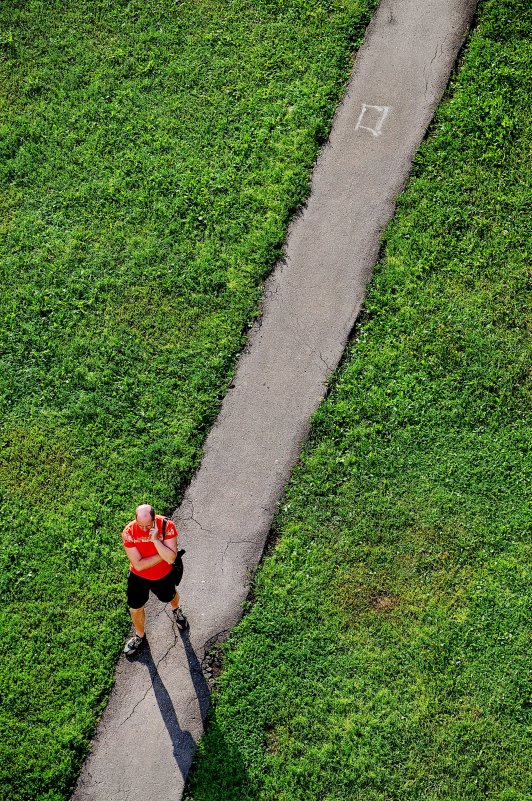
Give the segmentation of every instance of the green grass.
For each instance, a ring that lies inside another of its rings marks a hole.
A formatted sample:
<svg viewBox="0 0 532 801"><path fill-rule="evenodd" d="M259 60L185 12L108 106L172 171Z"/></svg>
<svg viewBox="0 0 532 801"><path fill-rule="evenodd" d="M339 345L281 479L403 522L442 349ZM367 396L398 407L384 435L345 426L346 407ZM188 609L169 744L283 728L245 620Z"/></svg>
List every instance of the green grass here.
<svg viewBox="0 0 532 801"><path fill-rule="evenodd" d="M315 416L311 436L285 494L274 532L279 540L258 571L248 612L225 646L225 668L218 682L206 736L202 741L188 787L193 801L521 801L532 798L530 732L530 518L525 495L530 483L530 308L526 292L531 240L530 203L531 7L520 0L487 0L430 133L417 154L413 176L399 200L397 214L388 229L357 334L325 400Z"/></svg>
<svg viewBox="0 0 532 801"><path fill-rule="evenodd" d="M231 0L48 2L12 0L0 10L0 173L1 179L0 395L1 429L0 474L0 704L0 797L9 801L56 800L67 797L112 682L114 663L129 624L124 595L126 565L119 533L139 501L150 500L160 511L171 512L198 463L202 441L217 412L249 325L257 313L261 281L280 254L288 220L307 194L311 167L331 120L376 0Z"/></svg>

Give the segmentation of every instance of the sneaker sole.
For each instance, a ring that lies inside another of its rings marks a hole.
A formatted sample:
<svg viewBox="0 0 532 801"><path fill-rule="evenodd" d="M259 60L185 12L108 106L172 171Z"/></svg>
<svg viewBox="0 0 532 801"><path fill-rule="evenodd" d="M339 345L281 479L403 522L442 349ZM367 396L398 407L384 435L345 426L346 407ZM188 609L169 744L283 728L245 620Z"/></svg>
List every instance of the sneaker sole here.
<svg viewBox="0 0 532 801"><path fill-rule="evenodd" d="M128 649L124 648L123 652L127 657L136 653L143 647L145 643L144 642L136 648Z"/></svg>

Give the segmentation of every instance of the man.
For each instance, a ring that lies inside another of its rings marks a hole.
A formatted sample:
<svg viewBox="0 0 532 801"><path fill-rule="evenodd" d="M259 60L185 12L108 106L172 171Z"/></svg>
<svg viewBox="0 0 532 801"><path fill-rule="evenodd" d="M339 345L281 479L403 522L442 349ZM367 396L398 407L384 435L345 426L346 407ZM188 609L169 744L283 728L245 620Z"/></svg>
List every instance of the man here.
<svg viewBox="0 0 532 801"><path fill-rule="evenodd" d="M134 636L128 640L124 648L124 654L132 655L146 643L145 626L145 606L151 590L162 603L170 603L177 626L180 630L188 629L188 623L179 606L179 595L175 586L172 566L177 554L177 531L173 522L168 519L163 543L163 517L155 514L154 508L146 503L137 507L134 520L125 527L122 533L122 542L130 562L127 590L128 604L135 631Z"/></svg>

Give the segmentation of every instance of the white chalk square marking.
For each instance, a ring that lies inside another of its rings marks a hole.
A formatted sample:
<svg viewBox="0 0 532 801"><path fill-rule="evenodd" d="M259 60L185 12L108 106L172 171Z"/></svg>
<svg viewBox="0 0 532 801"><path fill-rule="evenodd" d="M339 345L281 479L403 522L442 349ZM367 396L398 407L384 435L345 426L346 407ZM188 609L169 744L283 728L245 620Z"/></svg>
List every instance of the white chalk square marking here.
<svg viewBox="0 0 532 801"><path fill-rule="evenodd" d="M382 126L391 108L392 107L372 105L363 103L361 111L356 125L355 130L367 130L375 137L381 136L382 131Z"/></svg>

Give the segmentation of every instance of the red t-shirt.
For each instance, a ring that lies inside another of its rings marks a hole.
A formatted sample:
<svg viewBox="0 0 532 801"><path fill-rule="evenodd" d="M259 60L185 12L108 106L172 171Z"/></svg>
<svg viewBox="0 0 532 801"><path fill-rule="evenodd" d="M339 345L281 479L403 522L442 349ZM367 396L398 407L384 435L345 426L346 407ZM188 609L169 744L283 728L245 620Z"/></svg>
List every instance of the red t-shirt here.
<svg viewBox="0 0 532 801"><path fill-rule="evenodd" d="M157 550L153 542L151 542L149 532L143 531L134 519L124 529L122 533L122 539L123 545L127 548L136 547L142 558L155 555L157 554ZM130 568L132 572L144 578L151 579L160 579L167 575L172 569L172 565L163 560L159 563L151 567L139 572L130 563ZM167 522L164 541L177 537L177 531L174 523L168 519ZM162 530L163 516L155 515L155 521L158 531L158 539L162 541Z"/></svg>

